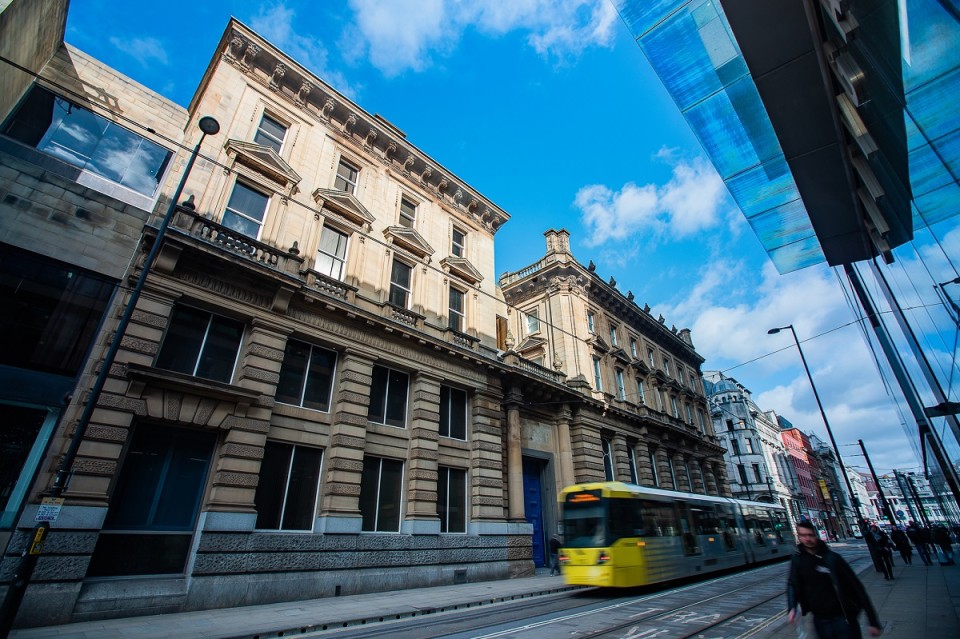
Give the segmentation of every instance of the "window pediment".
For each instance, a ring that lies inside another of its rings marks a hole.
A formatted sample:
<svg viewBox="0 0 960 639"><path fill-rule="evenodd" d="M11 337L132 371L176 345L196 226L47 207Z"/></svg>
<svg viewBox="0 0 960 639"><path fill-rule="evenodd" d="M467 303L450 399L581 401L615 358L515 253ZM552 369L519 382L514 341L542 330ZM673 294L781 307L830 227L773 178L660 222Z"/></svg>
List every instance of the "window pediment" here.
<svg viewBox="0 0 960 639"><path fill-rule="evenodd" d="M611 354L618 360L628 365L632 363L631 359L623 349L618 347Z"/></svg>
<svg viewBox="0 0 960 639"><path fill-rule="evenodd" d="M334 189L322 189L318 188L312 194L313 198L321 208L328 210L343 218L352 224L358 226L372 225L376 218L357 199L353 194Z"/></svg>
<svg viewBox="0 0 960 639"><path fill-rule="evenodd" d="M465 258L453 256L448 256L440 261L440 266L460 278L472 284L476 284L483 280L482 274Z"/></svg>
<svg viewBox="0 0 960 639"><path fill-rule="evenodd" d="M595 334L588 342L596 350L603 353L606 353L610 351L610 347L603 338Z"/></svg>
<svg viewBox="0 0 960 639"><path fill-rule="evenodd" d="M233 158L234 162L281 186L288 194L292 194L294 188L301 181L301 177L277 153L274 149L251 142L229 139L225 145L225 149L229 157Z"/></svg>
<svg viewBox="0 0 960 639"><path fill-rule="evenodd" d="M432 255L435 251L416 230L401 226L389 226L384 231L384 235L389 242L401 247L419 257L424 258Z"/></svg>
<svg viewBox="0 0 960 639"><path fill-rule="evenodd" d="M527 337L515 348L516 352L523 354L536 350L543 350L546 343L545 339L538 337Z"/></svg>

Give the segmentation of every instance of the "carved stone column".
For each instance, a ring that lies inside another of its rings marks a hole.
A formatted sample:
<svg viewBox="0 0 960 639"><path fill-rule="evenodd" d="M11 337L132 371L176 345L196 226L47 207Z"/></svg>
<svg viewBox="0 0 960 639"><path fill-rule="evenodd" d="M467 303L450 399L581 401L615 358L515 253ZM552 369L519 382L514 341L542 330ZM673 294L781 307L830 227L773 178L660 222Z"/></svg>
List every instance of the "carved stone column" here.
<svg viewBox="0 0 960 639"><path fill-rule="evenodd" d="M715 496L718 495L716 476L714 470L714 464L711 462L706 462L704 470L704 478L706 486L706 494Z"/></svg>
<svg viewBox="0 0 960 639"><path fill-rule="evenodd" d="M507 421L506 446L507 450L508 518L511 521L525 521L522 462L521 441L521 431L519 407L522 400L522 395L519 389L515 385L508 392L505 398Z"/></svg>
<svg viewBox="0 0 960 639"><path fill-rule="evenodd" d="M635 452L637 461L639 480L640 484L644 486L655 486L653 475L654 470L651 466L650 459L650 445L645 440L640 440L635 447Z"/></svg>
<svg viewBox="0 0 960 639"><path fill-rule="evenodd" d="M675 489L685 492L692 492L692 488L689 483L687 476L684 455L676 451L673 455L673 463L678 487Z"/></svg>
<svg viewBox="0 0 960 639"><path fill-rule="evenodd" d="M568 405L564 405L561 409L557 419L558 458L561 483L561 487L565 487L570 485L576 483L574 472L572 446L570 431L570 421L572 413Z"/></svg>
<svg viewBox="0 0 960 639"><path fill-rule="evenodd" d="M439 524L437 508L438 452L438 433L440 389L441 378L425 372L419 372L414 376L411 397L411 405L410 444L408 456L409 468L407 474L406 509L405 520L427 520ZM428 528L422 532L431 532Z"/></svg>
<svg viewBox="0 0 960 639"><path fill-rule="evenodd" d="M356 522L347 526L344 532L358 532L360 528L359 497L362 472L371 379L374 359L348 350L343 354L338 386L335 391L334 404L337 408L330 431L330 445L326 453L326 467L320 511L322 517L354 517ZM332 530L328 524L324 530Z"/></svg>
<svg viewBox="0 0 960 639"><path fill-rule="evenodd" d="M705 485L702 465L701 461L694 458L691 458L686 461L690 465L692 478L694 483L693 492L700 494L705 494Z"/></svg>
<svg viewBox="0 0 960 639"><path fill-rule="evenodd" d="M726 465L721 461L713 463L717 479L717 494L726 497L733 497L729 487L729 482L726 470Z"/></svg>
<svg viewBox="0 0 960 639"><path fill-rule="evenodd" d="M632 482L628 457L630 453L625 437L621 434L614 435L612 443L613 453L614 481Z"/></svg>
<svg viewBox="0 0 960 639"><path fill-rule="evenodd" d="M669 451L659 446L656 451L657 468L660 482L660 487L671 489L677 489L673 482L668 461Z"/></svg>

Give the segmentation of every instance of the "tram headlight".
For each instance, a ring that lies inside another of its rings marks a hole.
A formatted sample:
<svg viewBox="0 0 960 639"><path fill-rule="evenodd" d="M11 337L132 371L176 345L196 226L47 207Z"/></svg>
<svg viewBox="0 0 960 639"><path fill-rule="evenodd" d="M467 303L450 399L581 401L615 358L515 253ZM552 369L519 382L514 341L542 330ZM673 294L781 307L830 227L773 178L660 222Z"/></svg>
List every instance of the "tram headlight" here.
<svg viewBox="0 0 960 639"><path fill-rule="evenodd" d="M598 565L602 565L610 561L611 557L606 551L601 551L598 556L597 563Z"/></svg>
<svg viewBox="0 0 960 639"><path fill-rule="evenodd" d="M567 555L562 553L558 555L558 559L560 563L566 563L570 561L570 557Z"/></svg>

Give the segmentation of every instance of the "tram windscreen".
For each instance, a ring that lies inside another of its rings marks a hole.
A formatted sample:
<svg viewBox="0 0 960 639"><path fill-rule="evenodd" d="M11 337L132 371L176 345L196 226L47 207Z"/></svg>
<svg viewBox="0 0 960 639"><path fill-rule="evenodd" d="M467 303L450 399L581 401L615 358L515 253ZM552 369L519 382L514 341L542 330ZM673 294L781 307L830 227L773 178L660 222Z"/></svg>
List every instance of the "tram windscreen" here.
<svg viewBox="0 0 960 639"><path fill-rule="evenodd" d="M567 494L563 510L564 532L564 547L595 547L605 545L606 535L606 505L600 494L600 490Z"/></svg>

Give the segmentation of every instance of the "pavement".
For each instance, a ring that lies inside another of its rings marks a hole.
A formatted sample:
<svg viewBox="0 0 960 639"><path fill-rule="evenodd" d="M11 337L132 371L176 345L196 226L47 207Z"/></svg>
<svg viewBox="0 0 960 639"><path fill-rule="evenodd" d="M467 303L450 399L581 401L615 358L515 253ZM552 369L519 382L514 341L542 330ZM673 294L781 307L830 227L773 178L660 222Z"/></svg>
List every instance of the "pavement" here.
<svg viewBox="0 0 960 639"><path fill-rule="evenodd" d="M63 625L13 630L11 639L192 639L263 639L294 636L302 632L348 627L388 620L413 617L572 590L579 587L566 586L560 577L550 577L544 568L535 576L507 580L385 592L264 605L85 622ZM890 639L960 639L960 566L924 566L915 553L913 565L906 566L897 557L894 580L887 581L867 562L860 562L861 578L885 626L884 636ZM782 612L741 637L753 639L797 639L797 629L787 623ZM834 546L842 553L855 547L842 543Z"/></svg>

